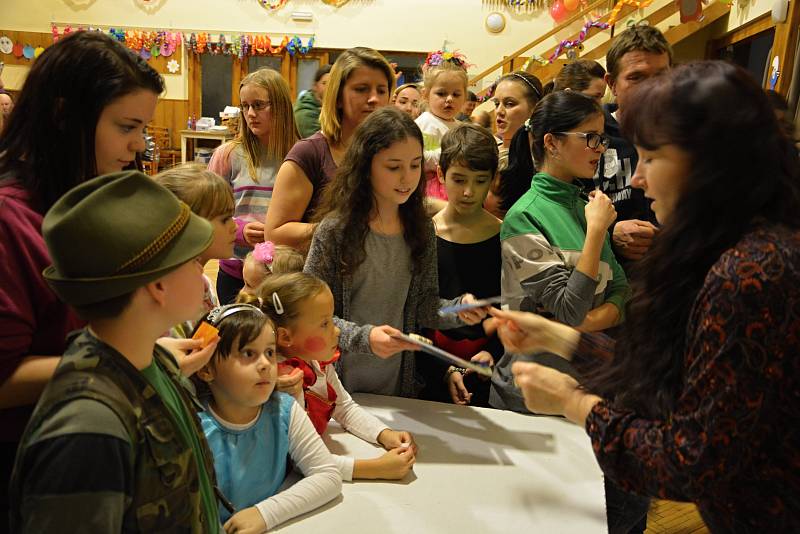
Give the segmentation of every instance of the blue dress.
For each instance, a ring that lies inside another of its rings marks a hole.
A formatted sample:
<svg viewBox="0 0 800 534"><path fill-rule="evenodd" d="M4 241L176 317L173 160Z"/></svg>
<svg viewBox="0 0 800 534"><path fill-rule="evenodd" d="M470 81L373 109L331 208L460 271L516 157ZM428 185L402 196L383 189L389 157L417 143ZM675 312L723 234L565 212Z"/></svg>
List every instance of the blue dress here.
<svg viewBox="0 0 800 534"><path fill-rule="evenodd" d="M219 489L238 511L253 506L275 494L285 479L289 446L289 427L293 397L275 391L263 406L255 423L243 430L235 430L218 421L208 410L199 414L204 432L213 455ZM232 515L220 505L220 518L224 524Z"/></svg>

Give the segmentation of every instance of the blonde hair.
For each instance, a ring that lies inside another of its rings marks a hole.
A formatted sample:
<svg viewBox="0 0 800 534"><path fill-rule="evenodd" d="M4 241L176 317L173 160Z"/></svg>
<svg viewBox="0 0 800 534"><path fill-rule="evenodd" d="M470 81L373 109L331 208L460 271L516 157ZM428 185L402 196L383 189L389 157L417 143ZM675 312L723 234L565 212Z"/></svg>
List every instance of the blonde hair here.
<svg viewBox="0 0 800 534"><path fill-rule="evenodd" d="M260 262L253 257L253 251L248 252L245 257L245 261L251 260L257 262L263 269L264 275L277 275L293 273L302 271L304 267L304 258L302 254L292 247L284 245L275 245L273 255L272 263L268 266L262 262Z"/></svg>
<svg viewBox="0 0 800 534"><path fill-rule="evenodd" d="M304 301L317 295L329 287L324 281L309 274L301 272L278 275L268 277L259 288L258 295L261 302L261 309L270 319L276 327L286 327L298 318L300 314L300 306ZM275 303L279 302L282 309L281 313L276 312Z"/></svg>
<svg viewBox="0 0 800 534"><path fill-rule="evenodd" d="M341 140L342 130L342 111L339 106L342 92L347 80L357 68L364 67L380 70L386 75L389 93L393 92L395 84L395 77L393 69L383 55L373 49L365 47L354 47L341 53L335 62L330 72L330 77L323 100L319 119L321 132L333 143L337 143Z"/></svg>
<svg viewBox="0 0 800 534"><path fill-rule="evenodd" d="M435 84L439 76L445 73L455 73L462 79L465 94L468 89L468 76L466 70L461 66L449 61L443 61L441 64L429 67L424 71L423 78L424 88L428 93Z"/></svg>
<svg viewBox="0 0 800 534"><path fill-rule="evenodd" d="M266 147L267 157L273 160L282 161L299 137L294 118L289 85L277 71L267 68L262 68L243 77L239 87L240 91L245 85L256 85L266 90L270 105L271 119L269 126L270 132ZM239 124L239 132L237 138L229 144L231 149L241 145L248 161L248 169L254 181L258 181L257 169L262 148L259 140L248 128L244 117L244 113L240 113Z"/></svg>
<svg viewBox="0 0 800 534"><path fill-rule="evenodd" d="M188 205L192 212L204 218L209 219L224 215L234 215L234 198L230 185L220 176L206 169L204 165L193 163L185 163L161 172L154 177L155 181L170 191L179 199Z"/></svg>

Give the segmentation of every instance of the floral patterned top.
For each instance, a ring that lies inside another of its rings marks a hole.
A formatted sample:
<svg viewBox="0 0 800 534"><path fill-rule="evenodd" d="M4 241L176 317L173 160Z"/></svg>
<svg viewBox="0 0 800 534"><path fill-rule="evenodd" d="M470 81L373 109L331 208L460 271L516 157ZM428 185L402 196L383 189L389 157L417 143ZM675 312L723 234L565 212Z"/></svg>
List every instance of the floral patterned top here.
<svg viewBox="0 0 800 534"><path fill-rule="evenodd" d="M604 400L596 405L586 420L586 428L602 471L626 490L667 499L695 502L710 529L715 532L800 532L800 370L800 232L777 226L756 229L744 236L736 246L724 253L710 270L694 304L687 327L684 385L674 412L652 421ZM613 357L614 341L600 334L583 334L575 358L575 363Z"/></svg>

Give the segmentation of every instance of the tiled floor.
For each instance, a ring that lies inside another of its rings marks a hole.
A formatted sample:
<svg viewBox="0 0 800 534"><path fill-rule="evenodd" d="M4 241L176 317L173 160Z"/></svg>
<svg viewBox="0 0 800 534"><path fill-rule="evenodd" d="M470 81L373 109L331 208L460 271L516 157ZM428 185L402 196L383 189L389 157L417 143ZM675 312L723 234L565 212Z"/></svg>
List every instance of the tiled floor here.
<svg viewBox="0 0 800 534"><path fill-rule="evenodd" d="M647 534L704 534L709 532L698 512L694 504L668 501L655 501L649 512Z"/></svg>
<svg viewBox="0 0 800 534"><path fill-rule="evenodd" d="M647 534L704 534L709 532L693 504L668 501L655 501L648 515L648 523ZM218 263L215 259L206 264L205 273L215 284L218 268Z"/></svg>

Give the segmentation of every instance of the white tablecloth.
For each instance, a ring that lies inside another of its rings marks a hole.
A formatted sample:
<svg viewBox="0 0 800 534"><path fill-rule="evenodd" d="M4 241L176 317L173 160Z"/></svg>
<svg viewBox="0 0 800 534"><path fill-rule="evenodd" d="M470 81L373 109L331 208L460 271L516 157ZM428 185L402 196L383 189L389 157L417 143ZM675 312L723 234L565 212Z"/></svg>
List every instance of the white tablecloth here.
<svg viewBox="0 0 800 534"><path fill-rule="evenodd" d="M581 428L557 418L528 416L505 411L458 406L393 397L357 394L355 400L393 428L412 432L420 449L413 472L400 482L364 481L344 484L342 496L324 507L278 527L276 533L344 533L409 534L432 533L464 534L497 532L510 533L586 533L607 532L602 474L592 452L589 438ZM324 439L332 452L366 459L378 456L383 451L345 432L333 420Z"/></svg>

